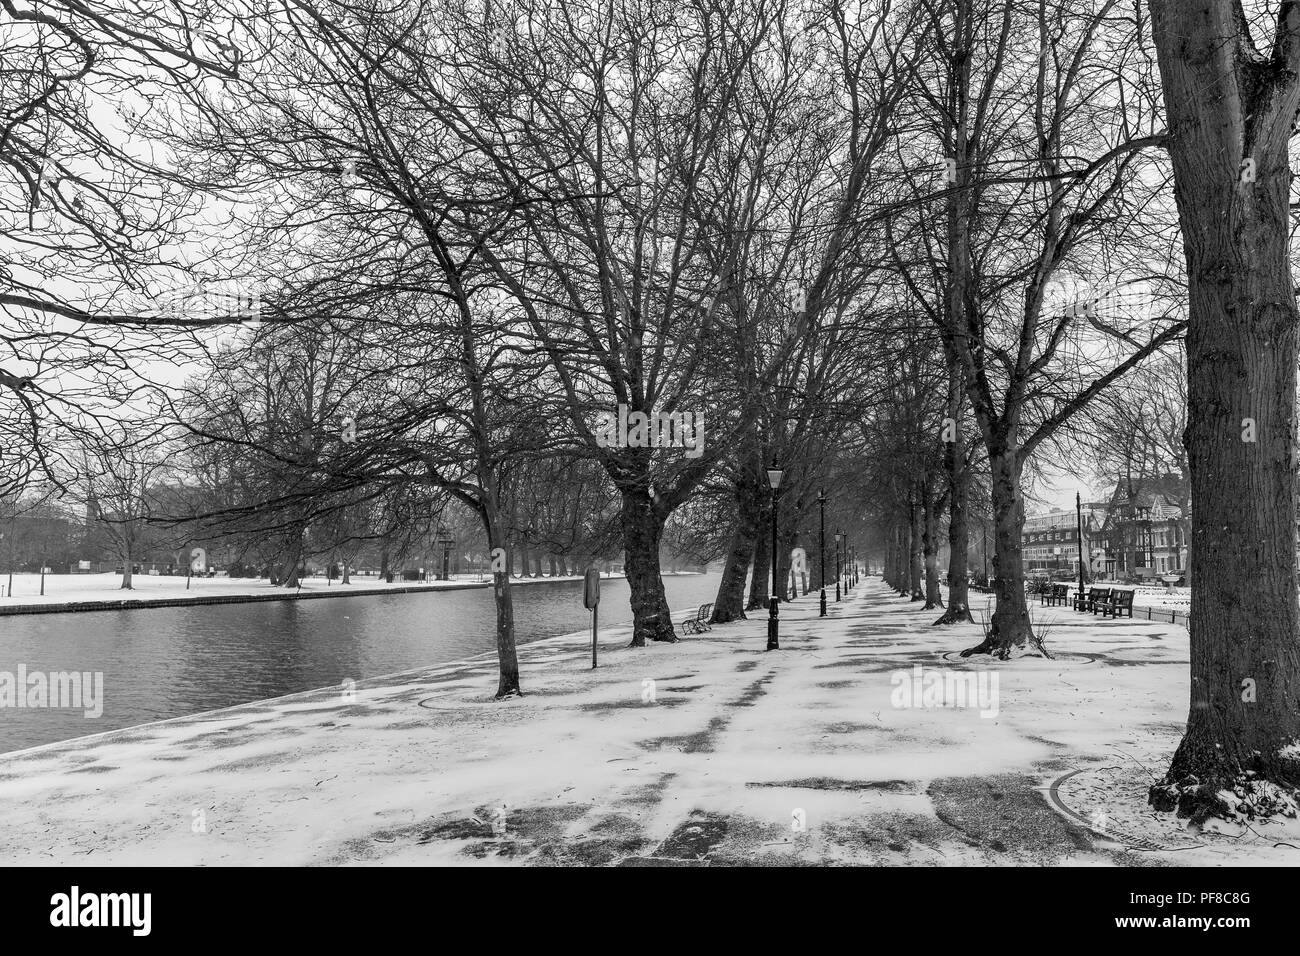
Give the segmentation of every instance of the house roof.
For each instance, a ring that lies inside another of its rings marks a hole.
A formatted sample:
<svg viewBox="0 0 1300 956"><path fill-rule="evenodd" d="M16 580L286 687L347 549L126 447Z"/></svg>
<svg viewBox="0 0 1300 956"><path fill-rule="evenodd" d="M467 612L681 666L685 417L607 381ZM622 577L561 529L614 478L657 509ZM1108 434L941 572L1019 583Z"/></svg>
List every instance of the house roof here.
<svg viewBox="0 0 1300 956"><path fill-rule="evenodd" d="M1113 519L1131 518L1133 511L1148 511L1152 518L1165 519L1182 517L1182 509L1178 502L1182 496L1183 480L1177 475L1170 473L1163 476L1139 479L1132 483L1131 494L1127 480L1121 480L1116 486L1111 496L1108 509L1107 524Z"/></svg>

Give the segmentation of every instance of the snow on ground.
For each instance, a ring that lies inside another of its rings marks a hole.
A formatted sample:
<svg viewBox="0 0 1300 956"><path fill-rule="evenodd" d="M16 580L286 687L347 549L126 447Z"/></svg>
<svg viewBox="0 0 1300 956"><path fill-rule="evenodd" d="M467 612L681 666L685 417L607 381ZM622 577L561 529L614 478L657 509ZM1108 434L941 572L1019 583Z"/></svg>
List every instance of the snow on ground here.
<svg viewBox="0 0 1300 956"><path fill-rule="evenodd" d="M781 608L781 651L766 652L764 615L673 644L627 649L627 627L603 629L600 668L592 672L587 635L571 635L521 647L524 698L494 703L495 660L490 656L357 683L354 700L335 687L0 756L0 863L179 864L633 864L652 859L696 863L1152 865L1300 863L1300 831L1274 824L1243 835L1188 834L1170 818L1156 819L1145 806L1145 785L1163 769L1182 732L1188 691L1187 632L1177 625L1100 619L1059 608L1034 608L1058 660L1025 659L1002 663L955 657L980 639L979 624L940 629L926 626L937 617L871 580L819 621L814 593ZM904 698L935 673L981 681L997 695L967 707L925 707L925 695Z"/></svg>
<svg viewBox="0 0 1300 956"><path fill-rule="evenodd" d="M0 598L0 610L11 607L96 602L143 601L240 596L293 596L296 592L292 589L274 587L265 579L215 577L190 579L189 590L184 576L154 576L143 573L133 574L132 590L120 590L121 573L45 575L45 595L40 594L40 574L17 573L12 576L12 599L9 595L9 575L0 575L0 587L4 588L4 596ZM450 581L401 581L395 577L391 585L377 576L353 575L349 585L343 586L336 580L329 582L322 576L307 578L299 590L303 593L427 589L473 586L487 586L487 579L471 573L455 577ZM581 580L581 576L558 577L552 578L512 578L512 585L545 581Z"/></svg>

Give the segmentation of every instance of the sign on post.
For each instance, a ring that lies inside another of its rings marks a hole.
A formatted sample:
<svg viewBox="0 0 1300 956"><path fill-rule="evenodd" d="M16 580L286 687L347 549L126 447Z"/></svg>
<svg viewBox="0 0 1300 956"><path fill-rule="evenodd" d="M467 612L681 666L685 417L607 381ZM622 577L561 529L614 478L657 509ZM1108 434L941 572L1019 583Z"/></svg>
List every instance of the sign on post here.
<svg viewBox="0 0 1300 956"><path fill-rule="evenodd" d="M584 607L592 611L592 669L597 668L597 625L600 583L600 575L597 569L589 569L586 573L584 579L584 594L583 599Z"/></svg>

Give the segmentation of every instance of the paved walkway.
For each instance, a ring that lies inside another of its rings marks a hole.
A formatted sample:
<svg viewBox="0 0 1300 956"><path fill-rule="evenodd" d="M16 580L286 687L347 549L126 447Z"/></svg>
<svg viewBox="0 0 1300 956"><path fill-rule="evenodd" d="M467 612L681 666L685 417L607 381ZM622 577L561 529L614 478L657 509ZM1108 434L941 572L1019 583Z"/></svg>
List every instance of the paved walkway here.
<svg viewBox="0 0 1300 956"><path fill-rule="evenodd" d="M0 757L0 863L206 864L489 863L638 865L648 863L1079 864L1192 862L1174 853L1135 853L1054 811L1045 796L1048 783L1073 769L1126 764L1140 786L1178 740L1186 701L1186 632L1170 624L1104 621L1053 609L1047 645L1065 653L1058 661L947 661L943 655L979 642L980 627L928 628L935 617L871 580L819 621L815 593L782 608L781 651L765 652L765 621L759 617L674 644L629 650L626 627L603 631L601 667L589 670L589 647L580 634L523 648L524 699L493 703L495 661L481 659L358 683L354 698L334 687ZM988 706L899 707L902 680L917 665L997 683L996 714ZM1082 806L1078 810L1123 815L1118 808Z"/></svg>

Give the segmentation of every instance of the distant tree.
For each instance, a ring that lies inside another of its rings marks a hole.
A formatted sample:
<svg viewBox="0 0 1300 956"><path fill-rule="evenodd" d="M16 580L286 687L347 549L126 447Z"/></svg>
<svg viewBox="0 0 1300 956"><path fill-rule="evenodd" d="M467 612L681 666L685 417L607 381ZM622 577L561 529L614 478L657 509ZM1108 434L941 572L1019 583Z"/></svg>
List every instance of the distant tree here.
<svg viewBox="0 0 1300 956"><path fill-rule="evenodd" d="M164 511L160 506L165 492L164 485L171 472L169 459L156 444L120 432L113 436L111 453L85 460L81 480L85 499L94 503L95 514L87 516L87 520L100 522L115 557L122 562L121 589L133 589L133 565L156 540L149 521Z"/></svg>

